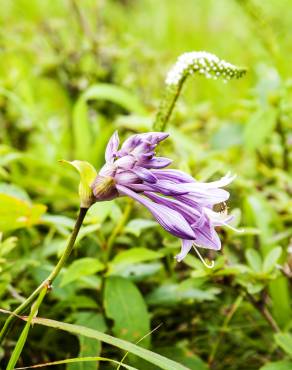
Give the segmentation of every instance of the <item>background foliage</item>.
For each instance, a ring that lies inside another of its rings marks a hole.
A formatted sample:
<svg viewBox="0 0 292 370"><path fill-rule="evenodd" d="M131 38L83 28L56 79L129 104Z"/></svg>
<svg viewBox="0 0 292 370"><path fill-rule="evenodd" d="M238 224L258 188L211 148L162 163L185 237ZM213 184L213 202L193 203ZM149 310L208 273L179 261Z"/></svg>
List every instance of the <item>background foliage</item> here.
<svg viewBox="0 0 292 370"><path fill-rule="evenodd" d="M61 158L89 160L97 169L103 164L105 143L117 127L122 137L150 129L163 94L165 74L181 52L204 49L235 64L248 66L249 72L244 79L226 84L197 77L189 80L177 105L168 130L172 136L160 150L174 159L173 167L187 171L200 180L210 180L231 171L239 175L231 188L230 209L235 216L235 224L244 226L245 232L238 234L222 229L223 251L216 254L204 254L216 261L214 270L207 270L193 254L179 264L172 259L179 249L179 242L158 227L146 210L123 199L96 204L90 209L73 255L41 307L39 315L61 321L88 326L134 343L161 324L153 333L138 344L179 362L190 369L241 369L284 370L292 368L291 305L292 248L291 241L291 144L292 95L290 26L292 11L289 0L262 2L254 0L181 0L123 0L93 1L1 0L0 56L0 297L2 309L12 310L46 277L62 251L75 219L78 207L77 185L78 177L71 168L57 162ZM35 325L30 333L18 366L80 356L103 356L120 361L124 352L94 340ZM23 324L19 321L0 352L0 363L6 364ZM55 368L73 370L94 370L99 366L95 361L79 364L59 365ZM151 370L155 367L131 355L125 361L140 369ZM102 369L114 368L108 364L101 364Z"/></svg>

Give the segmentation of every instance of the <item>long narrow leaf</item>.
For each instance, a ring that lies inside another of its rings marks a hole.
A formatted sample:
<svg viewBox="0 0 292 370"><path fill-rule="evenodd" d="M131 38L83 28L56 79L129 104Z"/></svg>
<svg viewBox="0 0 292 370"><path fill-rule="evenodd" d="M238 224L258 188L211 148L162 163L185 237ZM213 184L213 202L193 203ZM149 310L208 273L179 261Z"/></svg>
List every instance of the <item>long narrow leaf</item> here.
<svg viewBox="0 0 292 370"><path fill-rule="evenodd" d="M48 366L52 366L62 364L76 363L85 362L98 361L111 362L115 364L120 364L120 362L110 359L102 357L96 356L98 357L89 357L73 358L46 363L29 366L21 367L13 369L16 370L22 370L40 368ZM120 365L129 370L138 370L138 369L131 366L124 364Z"/></svg>
<svg viewBox="0 0 292 370"><path fill-rule="evenodd" d="M49 319L36 317L31 321L35 324L38 324L54 328L69 332L76 335L83 335L87 337L96 339L114 346L134 354L147 361L151 363L156 365L162 369L167 370L188 370L186 367L178 363L156 353L145 349L124 340L110 336L110 335L85 327L61 322Z"/></svg>
<svg viewBox="0 0 292 370"><path fill-rule="evenodd" d="M32 306L30 315L28 316L26 324L18 340L11 356L8 364L6 370L13 370L19 358L26 341L29 332L30 326L34 317L37 313L40 305L46 294L48 286L44 286L44 287L41 291L36 301Z"/></svg>

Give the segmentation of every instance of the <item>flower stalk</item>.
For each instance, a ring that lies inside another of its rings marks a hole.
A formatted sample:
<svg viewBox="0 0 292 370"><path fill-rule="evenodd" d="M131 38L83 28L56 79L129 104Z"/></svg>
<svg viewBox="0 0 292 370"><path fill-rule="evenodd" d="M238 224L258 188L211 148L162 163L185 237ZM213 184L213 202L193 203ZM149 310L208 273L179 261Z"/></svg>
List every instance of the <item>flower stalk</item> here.
<svg viewBox="0 0 292 370"><path fill-rule="evenodd" d="M82 225L84 219L86 215L88 208L80 208L78 216L75 225L63 254L57 264L53 270L50 274L22 304L15 309L7 319L0 333L0 345L3 340L10 330L17 317L16 315L20 315L28 309L37 298L41 292L46 286L50 286L58 275L62 268L64 266L74 247L77 236Z"/></svg>
<svg viewBox="0 0 292 370"><path fill-rule="evenodd" d="M173 67L169 71L165 80L166 86L166 92L159 108L153 127L154 131L164 131L177 101L182 90L182 88L186 80L190 75L197 74L204 76L208 79L214 79L223 78L224 83L232 79L238 79L245 75L247 69L238 67L224 60L219 59L216 55L203 51L198 52L188 52L180 55Z"/></svg>
<svg viewBox="0 0 292 370"><path fill-rule="evenodd" d="M110 261L109 260L111 256L112 249L116 239L122 231L129 218L130 215L133 207L133 203L132 199L128 199L128 201L122 216L108 239L106 253L106 261Z"/></svg>

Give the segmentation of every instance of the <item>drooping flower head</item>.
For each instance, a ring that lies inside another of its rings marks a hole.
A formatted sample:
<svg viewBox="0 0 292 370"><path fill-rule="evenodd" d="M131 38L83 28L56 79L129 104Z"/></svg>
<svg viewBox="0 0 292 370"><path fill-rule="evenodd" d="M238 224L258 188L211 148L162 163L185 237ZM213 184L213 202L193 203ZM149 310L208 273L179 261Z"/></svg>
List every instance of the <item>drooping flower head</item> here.
<svg viewBox="0 0 292 370"><path fill-rule="evenodd" d="M120 146L118 134L116 131L109 141L105 154L106 162L93 182L91 186L96 201L109 200L119 196L129 196L146 207L161 226L170 233L182 240L181 252L176 256L177 261L181 261L194 246L215 250L221 249L221 243L215 228L217 226L228 226L231 217L224 213L216 212L213 209L215 205L227 201L229 193L222 188L230 183L234 178L228 174L217 181L206 183L197 181L191 176L179 170L171 169L164 169L173 161L164 157L156 157L155 152L156 146L162 141L167 138L168 134L161 132L154 132L132 135Z"/></svg>

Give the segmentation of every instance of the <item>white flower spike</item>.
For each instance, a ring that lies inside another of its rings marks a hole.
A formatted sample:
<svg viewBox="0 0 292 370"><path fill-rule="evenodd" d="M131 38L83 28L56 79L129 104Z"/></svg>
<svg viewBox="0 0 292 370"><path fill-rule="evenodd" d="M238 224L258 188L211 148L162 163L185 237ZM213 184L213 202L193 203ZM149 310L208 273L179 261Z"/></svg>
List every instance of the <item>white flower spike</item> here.
<svg viewBox="0 0 292 370"><path fill-rule="evenodd" d="M187 52L183 54L178 57L177 61L167 74L166 80L166 84L170 86L174 85L178 85L188 74L192 74L196 72L203 75L207 78L217 79L219 77L223 77L224 81L226 81L235 78L240 78L245 74L246 70L243 68L238 67L230 63L220 59L215 55L204 51L192 52Z"/></svg>

